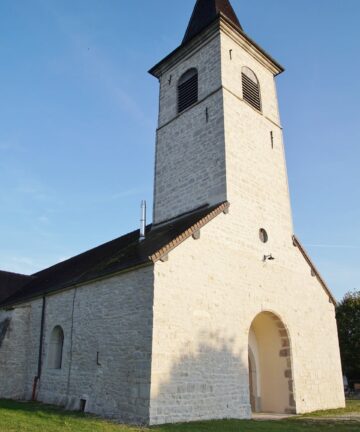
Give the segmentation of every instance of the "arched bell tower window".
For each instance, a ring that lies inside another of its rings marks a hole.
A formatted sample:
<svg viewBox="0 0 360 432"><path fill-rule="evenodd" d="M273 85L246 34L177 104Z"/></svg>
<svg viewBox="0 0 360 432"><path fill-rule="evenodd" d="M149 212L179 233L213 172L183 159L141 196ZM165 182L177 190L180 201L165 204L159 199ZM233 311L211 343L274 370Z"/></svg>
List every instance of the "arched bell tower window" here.
<svg viewBox="0 0 360 432"><path fill-rule="evenodd" d="M50 342L48 356L48 367L51 369L61 369L62 365L63 348L64 340L64 334L63 330L60 326L56 326L52 331L50 338Z"/></svg>
<svg viewBox="0 0 360 432"><path fill-rule="evenodd" d="M261 102L260 87L259 82L255 74L252 70L247 67L242 67L242 79L243 95L243 99L245 100L257 110L261 112Z"/></svg>
<svg viewBox="0 0 360 432"><path fill-rule="evenodd" d="M197 102L198 100L198 73L196 68L190 69L181 76L178 82L178 113L180 113Z"/></svg>

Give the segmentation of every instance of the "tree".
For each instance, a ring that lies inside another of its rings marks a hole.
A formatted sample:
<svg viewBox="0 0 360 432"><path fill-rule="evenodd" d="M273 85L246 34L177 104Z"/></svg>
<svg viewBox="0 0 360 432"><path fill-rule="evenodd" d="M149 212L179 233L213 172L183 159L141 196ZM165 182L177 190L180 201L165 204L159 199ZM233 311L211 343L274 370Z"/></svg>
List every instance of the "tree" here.
<svg viewBox="0 0 360 432"><path fill-rule="evenodd" d="M336 311L336 315L338 326L339 338L343 372L349 379L350 381L359 380L360 382L360 291L354 291L346 294L343 299L338 305Z"/></svg>

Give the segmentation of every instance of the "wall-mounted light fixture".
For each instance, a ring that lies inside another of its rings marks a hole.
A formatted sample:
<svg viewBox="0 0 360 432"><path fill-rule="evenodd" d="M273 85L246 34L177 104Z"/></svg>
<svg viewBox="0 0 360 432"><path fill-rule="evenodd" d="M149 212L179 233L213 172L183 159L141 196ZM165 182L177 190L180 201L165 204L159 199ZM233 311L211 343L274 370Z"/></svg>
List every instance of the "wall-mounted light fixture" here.
<svg viewBox="0 0 360 432"><path fill-rule="evenodd" d="M276 260L275 259L272 255L272 254L268 255L264 255L263 260L263 262L270 261Z"/></svg>

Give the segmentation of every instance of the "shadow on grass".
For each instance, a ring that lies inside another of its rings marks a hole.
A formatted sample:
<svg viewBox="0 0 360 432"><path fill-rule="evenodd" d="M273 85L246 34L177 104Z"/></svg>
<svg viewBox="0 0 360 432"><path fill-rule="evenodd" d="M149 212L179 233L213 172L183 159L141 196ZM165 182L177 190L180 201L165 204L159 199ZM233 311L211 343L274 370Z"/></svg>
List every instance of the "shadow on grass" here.
<svg viewBox="0 0 360 432"><path fill-rule="evenodd" d="M141 432L142 429L116 424L94 416L78 412L69 412L59 407L31 402L17 402L6 400L0 400L0 432L61 432L65 431L70 432Z"/></svg>
<svg viewBox="0 0 360 432"><path fill-rule="evenodd" d="M6 409L6 410L37 414L40 413L47 413L53 415L57 415L69 417L80 418L85 418L86 416L84 413L71 411L66 411L64 408L51 405L44 404L36 402L19 401L5 400L0 400L0 409Z"/></svg>
<svg viewBox="0 0 360 432"><path fill-rule="evenodd" d="M19 419L19 426L22 418L26 418L26 429L1 429L1 432L24 430L29 431L51 431L65 430L72 432L84 431L89 432L97 431L106 432L209 432L304 432L308 431L319 432L332 430L336 432L360 432L360 422L339 422L323 419L316 420L303 417L277 421L245 421L237 420L198 422L194 423L165 425L148 428L142 428L130 427L104 421L93 416L77 412L69 412L59 407L31 402L17 402L6 400L0 400L0 418L3 410L11 414L14 420L13 426ZM356 410L360 410L359 401L349 402L346 409L339 413L340 409L323 413L323 416L339 414ZM44 424L34 423L35 420L44 420ZM37 429L32 429L32 424Z"/></svg>
<svg viewBox="0 0 360 432"><path fill-rule="evenodd" d="M346 408L334 410L324 411L277 421L265 421L261 420L255 421L234 421L236 420L220 421L202 422L187 424L169 425L165 425L152 428L152 430L159 432L304 432L308 431L315 432L329 431L340 432L360 432L360 423L356 421L339 420L335 421L331 419L337 416L345 416L350 413L356 413L360 415L360 400L348 400Z"/></svg>
<svg viewBox="0 0 360 432"><path fill-rule="evenodd" d="M151 428L152 431L163 432L305 432L309 431L314 432L320 432L332 430L335 432L360 432L359 423L353 422L345 422L337 423L329 421L325 421L317 422L308 420L308 421L291 420L271 421L230 421L217 421L198 423L171 425L167 425Z"/></svg>

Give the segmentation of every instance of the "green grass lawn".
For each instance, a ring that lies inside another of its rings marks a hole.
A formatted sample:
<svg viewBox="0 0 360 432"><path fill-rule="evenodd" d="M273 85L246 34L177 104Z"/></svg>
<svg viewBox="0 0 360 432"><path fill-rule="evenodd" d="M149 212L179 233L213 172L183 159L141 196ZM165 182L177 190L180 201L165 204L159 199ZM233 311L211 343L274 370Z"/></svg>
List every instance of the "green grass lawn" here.
<svg viewBox="0 0 360 432"><path fill-rule="evenodd" d="M341 409L325 411L319 411L308 414L302 416L303 418L312 417L328 417L345 416L349 414L355 413L359 415L360 415L360 400L348 400L345 409Z"/></svg>
<svg viewBox="0 0 360 432"><path fill-rule="evenodd" d="M331 420L326 420L326 417L334 417L338 415L344 415L355 412L360 414L360 401L350 401L346 409L316 413L310 417L319 417L319 421L307 416L281 421L218 421L176 425L169 425L144 429L119 425L78 413L70 413L56 407L32 403L23 403L7 401L0 401L0 432L57 432L61 431L76 432L179 432L283 432L327 431L342 432L360 432L360 423L350 422L335 422Z"/></svg>

